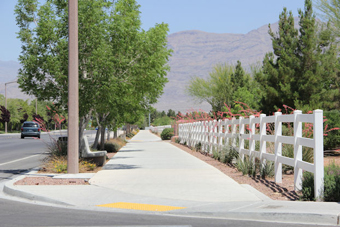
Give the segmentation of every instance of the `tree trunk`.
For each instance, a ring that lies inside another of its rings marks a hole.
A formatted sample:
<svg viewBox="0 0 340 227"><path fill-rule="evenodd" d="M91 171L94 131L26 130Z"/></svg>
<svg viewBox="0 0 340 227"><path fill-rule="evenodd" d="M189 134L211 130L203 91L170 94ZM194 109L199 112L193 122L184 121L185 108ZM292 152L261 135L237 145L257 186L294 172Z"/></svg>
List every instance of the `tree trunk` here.
<svg viewBox="0 0 340 227"><path fill-rule="evenodd" d="M118 136L118 129L115 129L114 132L114 138L117 138Z"/></svg>
<svg viewBox="0 0 340 227"><path fill-rule="evenodd" d="M92 109L89 113L84 116L80 118L79 125L79 154L81 154L81 150L83 146L84 147L82 143L83 143L83 140L82 139L84 135L84 131L89 121L91 116L92 111Z"/></svg>
<svg viewBox="0 0 340 227"><path fill-rule="evenodd" d="M130 134L131 130L130 128L130 124L128 122L126 125L126 135Z"/></svg>
<svg viewBox="0 0 340 227"><path fill-rule="evenodd" d="M97 149L99 139L101 128L99 125L96 133L96 135L95 140L92 147L93 149Z"/></svg>
<svg viewBox="0 0 340 227"><path fill-rule="evenodd" d="M110 139L110 131L108 127L107 134L107 141L111 140Z"/></svg>
<svg viewBox="0 0 340 227"><path fill-rule="evenodd" d="M101 137L100 146L100 150L104 150L105 136L105 126L103 125L101 129Z"/></svg>

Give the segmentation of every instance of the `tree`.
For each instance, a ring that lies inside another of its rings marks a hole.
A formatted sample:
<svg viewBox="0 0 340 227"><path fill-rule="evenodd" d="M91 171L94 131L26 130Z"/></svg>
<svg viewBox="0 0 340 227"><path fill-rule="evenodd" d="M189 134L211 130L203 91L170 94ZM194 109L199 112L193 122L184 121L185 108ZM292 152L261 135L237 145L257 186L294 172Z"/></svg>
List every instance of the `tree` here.
<svg viewBox="0 0 340 227"><path fill-rule="evenodd" d="M250 75L244 72L240 62L238 61L235 67L230 65L224 64L220 64L216 65L211 73L209 73L209 77L207 80L198 77L194 77L190 80L189 85L187 88L187 93L198 101L201 102L205 101L209 103L212 107L212 111L215 112L221 111L225 104L229 106L234 106L234 98L240 99L240 96L235 96L235 91L240 88L247 88L244 90L250 90L251 79ZM238 93L242 93L241 89Z"/></svg>
<svg viewBox="0 0 340 227"><path fill-rule="evenodd" d="M10 121L11 115L9 111L4 107L6 106L0 106L1 114L0 123L1 121L4 125L7 121L7 123Z"/></svg>
<svg viewBox="0 0 340 227"><path fill-rule="evenodd" d="M176 112L174 110L170 109L169 109L167 113L167 116L171 118L175 118L176 116Z"/></svg>
<svg viewBox="0 0 340 227"><path fill-rule="evenodd" d="M166 73L169 68L167 62L171 51L167 49L166 36L169 28L165 23L158 24L147 31L141 29L139 6L135 0L119 0L114 2L105 0L94 0L92 1L79 1L78 5L79 23L79 97L79 116L80 120L79 131L80 140L84 130L93 112L106 116L120 114L121 110L128 111L141 108L145 110L150 104L155 103L160 95L167 80ZM22 67L19 71L19 80L20 88L28 94L33 94L40 100L52 101L67 111L68 93L67 67L68 63L68 34L67 27L68 17L67 0L49 0L39 8L36 0L19 0L15 10L17 22L20 28L18 35L23 45L21 54L19 58ZM106 121L105 116L101 121Z"/></svg>
<svg viewBox="0 0 340 227"><path fill-rule="evenodd" d="M340 0L314 0L316 4L315 4L317 9L318 9L323 13L318 15L325 20L330 22L332 31L333 33L336 37L340 37L340 10L339 12L340 6Z"/></svg>
<svg viewBox="0 0 340 227"><path fill-rule="evenodd" d="M330 109L339 105L336 99L338 92L337 79L338 66L336 46L334 44L334 39L331 35L328 28L323 28L319 31L312 8L312 4L310 0L305 0L305 11L299 10L299 19L300 30L294 29L294 18L291 12L288 13L286 7L280 15L279 30L276 34L269 28L269 34L271 35L274 52L266 54L263 63L263 74L257 77L258 82L263 85L263 89L266 93L263 97L261 104L262 110L267 113L274 108L279 108L285 105L298 109L307 110L319 108Z"/></svg>

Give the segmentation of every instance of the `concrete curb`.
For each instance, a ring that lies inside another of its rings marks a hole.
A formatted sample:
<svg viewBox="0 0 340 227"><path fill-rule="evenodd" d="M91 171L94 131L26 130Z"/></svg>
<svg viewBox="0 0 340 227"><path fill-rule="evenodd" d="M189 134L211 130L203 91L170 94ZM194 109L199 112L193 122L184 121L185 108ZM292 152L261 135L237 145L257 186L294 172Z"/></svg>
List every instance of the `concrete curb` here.
<svg viewBox="0 0 340 227"><path fill-rule="evenodd" d="M59 205L69 206L73 206L73 205L46 197L33 194L15 188L14 183L19 180L27 176L21 176L17 178L16 178L5 183L3 187L3 192L8 195L12 196L26 199L34 201L44 202Z"/></svg>
<svg viewBox="0 0 340 227"><path fill-rule="evenodd" d="M167 213L159 213L151 212L155 215L168 215L182 217L214 218L227 219L241 220L258 221L273 222L290 223L298 224L329 225L339 225L339 215L333 214L307 213L303 213L275 212L265 211L261 212L257 211L251 211L237 212L233 211L225 212L201 212L190 211L182 213L173 212ZM11 196L17 197L34 201L37 201L52 204L73 207L77 207L70 204L46 197L37 195L30 193L24 191L16 188L14 185L15 182L27 176L21 176L4 184L3 192ZM127 210L126 213L138 213L151 214L150 212L135 211ZM268 200L264 197L263 199L265 199L264 206ZM124 212L124 210L120 210L119 212ZM248 190L252 190L250 186Z"/></svg>
<svg viewBox="0 0 340 227"><path fill-rule="evenodd" d="M230 212L222 215L217 215L213 218L218 218L219 217L229 219L241 220L256 221L272 222L289 223L296 224L327 225L332 225L339 226L339 218L337 215L327 214L329 215L321 214L305 213L271 212Z"/></svg>

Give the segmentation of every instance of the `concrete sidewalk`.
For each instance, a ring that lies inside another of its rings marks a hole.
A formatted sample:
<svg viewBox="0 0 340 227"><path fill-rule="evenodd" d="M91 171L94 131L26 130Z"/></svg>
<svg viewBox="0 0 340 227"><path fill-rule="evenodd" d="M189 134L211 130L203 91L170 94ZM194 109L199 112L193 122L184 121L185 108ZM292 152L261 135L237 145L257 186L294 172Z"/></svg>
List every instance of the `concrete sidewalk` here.
<svg viewBox="0 0 340 227"><path fill-rule="evenodd" d="M91 178L90 185L66 186L17 186L12 184L18 179L7 182L4 188L4 192L14 196L62 205L71 206L81 209L85 209L126 212L150 213L217 218L224 218L284 222L338 225L338 215L340 211L340 205L336 203L296 202L274 201L248 185L241 185L215 168L174 146L147 131L141 131L108 162L102 170L92 176L78 174L79 177Z"/></svg>

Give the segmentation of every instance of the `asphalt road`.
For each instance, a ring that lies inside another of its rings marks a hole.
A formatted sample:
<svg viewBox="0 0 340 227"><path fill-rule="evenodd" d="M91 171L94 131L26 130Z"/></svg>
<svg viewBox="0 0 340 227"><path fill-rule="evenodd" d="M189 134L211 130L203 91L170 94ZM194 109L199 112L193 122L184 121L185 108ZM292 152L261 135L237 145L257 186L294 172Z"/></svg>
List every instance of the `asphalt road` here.
<svg viewBox="0 0 340 227"><path fill-rule="evenodd" d="M45 144L50 143L50 139L49 135L43 134L41 135L41 139L29 138L21 139L19 134L10 134L6 135L0 135L0 181L6 179L11 179L13 175L29 170L38 166L40 166L42 159L46 157L47 145Z"/></svg>

